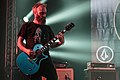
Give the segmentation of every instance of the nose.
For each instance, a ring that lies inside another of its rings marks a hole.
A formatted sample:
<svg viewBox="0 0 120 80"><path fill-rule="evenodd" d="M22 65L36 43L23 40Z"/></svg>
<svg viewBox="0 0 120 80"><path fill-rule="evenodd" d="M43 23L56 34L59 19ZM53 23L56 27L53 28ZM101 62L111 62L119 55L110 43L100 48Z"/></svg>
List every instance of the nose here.
<svg viewBox="0 0 120 80"><path fill-rule="evenodd" d="M42 17L46 17L46 12L39 12L39 13Z"/></svg>

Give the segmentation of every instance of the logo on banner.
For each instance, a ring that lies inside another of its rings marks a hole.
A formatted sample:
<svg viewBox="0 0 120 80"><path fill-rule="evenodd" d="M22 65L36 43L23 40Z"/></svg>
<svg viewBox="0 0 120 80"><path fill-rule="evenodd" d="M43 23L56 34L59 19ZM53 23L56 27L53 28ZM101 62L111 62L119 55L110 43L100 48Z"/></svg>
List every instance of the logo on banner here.
<svg viewBox="0 0 120 80"><path fill-rule="evenodd" d="M109 47L107 46L103 46L99 47L96 53L96 56L97 60L103 63L106 63L112 61L114 56L113 50Z"/></svg>

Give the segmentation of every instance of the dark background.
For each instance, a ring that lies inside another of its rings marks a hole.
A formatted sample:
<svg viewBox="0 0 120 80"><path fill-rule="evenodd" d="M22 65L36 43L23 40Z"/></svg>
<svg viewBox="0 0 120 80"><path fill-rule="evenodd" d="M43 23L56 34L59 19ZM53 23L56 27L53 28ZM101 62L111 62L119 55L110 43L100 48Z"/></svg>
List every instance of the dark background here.
<svg viewBox="0 0 120 80"><path fill-rule="evenodd" d="M6 14L6 0L1 0L0 3L0 50L1 48L0 53L0 73L1 77L0 75L0 80L4 80L4 54L5 40L5 34L6 20L6 16L5 18Z"/></svg>

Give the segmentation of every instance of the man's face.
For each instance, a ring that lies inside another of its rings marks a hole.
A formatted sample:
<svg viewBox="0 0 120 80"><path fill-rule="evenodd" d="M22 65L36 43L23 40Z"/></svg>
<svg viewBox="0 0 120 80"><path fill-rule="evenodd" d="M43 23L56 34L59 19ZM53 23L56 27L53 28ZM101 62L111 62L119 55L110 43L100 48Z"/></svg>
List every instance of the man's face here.
<svg viewBox="0 0 120 80"><path fill-rule="evenodd" d="M35 16L38 21L42 23L40 24L45 24L46 22L46 11L47 13L46 7L42 6L39 6L36 10Z"/></svg>
<svg viewBox="0 0 120 80"><path fill-rule="evenodd" d="M40 5L37 9L37 15L41 18L46 18L46 11L47 13L46 7L42 7Z"/></svg>

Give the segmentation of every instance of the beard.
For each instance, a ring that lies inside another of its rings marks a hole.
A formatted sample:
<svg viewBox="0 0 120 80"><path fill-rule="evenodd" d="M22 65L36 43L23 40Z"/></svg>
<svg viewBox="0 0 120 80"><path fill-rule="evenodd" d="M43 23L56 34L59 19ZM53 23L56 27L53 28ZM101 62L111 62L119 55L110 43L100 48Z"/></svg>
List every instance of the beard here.
<svg viewBox="0 0 120 80"><path fill-rule="evenodd" d="M43 26L46 22L46 17L37 17L37 19Z"/></svg>

